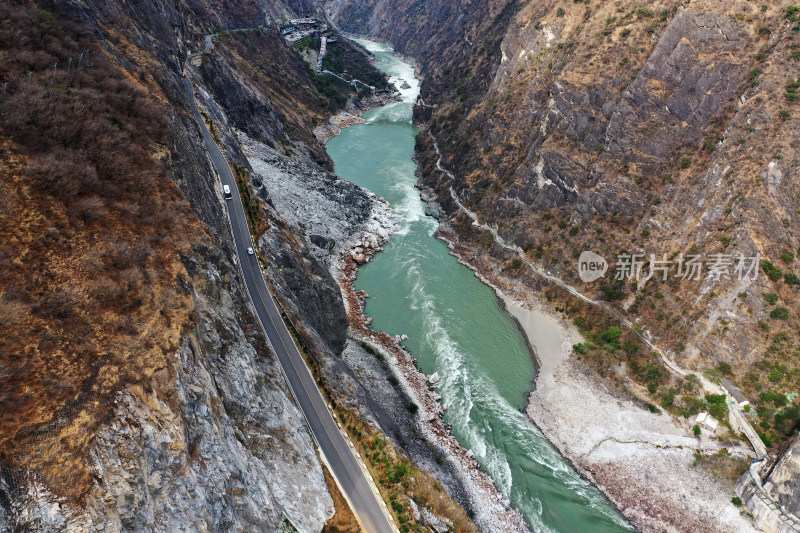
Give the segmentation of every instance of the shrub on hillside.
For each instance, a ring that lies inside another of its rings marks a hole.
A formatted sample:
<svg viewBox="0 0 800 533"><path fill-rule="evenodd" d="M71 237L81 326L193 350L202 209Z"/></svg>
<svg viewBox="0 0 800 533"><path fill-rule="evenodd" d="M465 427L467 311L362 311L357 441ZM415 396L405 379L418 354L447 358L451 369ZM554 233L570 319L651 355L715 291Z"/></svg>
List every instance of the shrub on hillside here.
<svg viewBox="0 0 800 533"><path fill-rule="evenodd" d="M778 320L786 320L789 318L790 314L788 309L784 307L775 307L770 313L770 318Z"/></svg>

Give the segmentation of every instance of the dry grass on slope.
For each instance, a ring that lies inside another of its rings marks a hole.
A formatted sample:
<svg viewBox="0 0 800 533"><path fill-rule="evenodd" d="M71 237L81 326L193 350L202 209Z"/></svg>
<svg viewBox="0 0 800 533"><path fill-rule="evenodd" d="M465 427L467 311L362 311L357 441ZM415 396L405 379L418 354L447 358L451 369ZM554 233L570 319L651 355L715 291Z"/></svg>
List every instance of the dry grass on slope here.
<svg viewBox="0 0 800 533"><path fill-rule="evenodd" d="M191 322L192 300L182 282L187 277L180 256L190 253L191 242L204 239L204 233L175 184L170 180L164 159L168 156L168 124L153 97L128 79L125 73L101 52L88 30L61 16L35 9L0 7L0 80L25 80L29 70L34 80L10 83L0 128L0 322L0 464L12 479L26 466L57 494L77 500L91 482L86 457L97 427L110 412L113 392L131 382L158 387L169 371L167 357L178 348L182 330ZM81 52L92 49L91 66L77 66ZM52 68L57 61L60 69L55 77ZM70 56L73 61L69 74L66 69Z"/></svg>

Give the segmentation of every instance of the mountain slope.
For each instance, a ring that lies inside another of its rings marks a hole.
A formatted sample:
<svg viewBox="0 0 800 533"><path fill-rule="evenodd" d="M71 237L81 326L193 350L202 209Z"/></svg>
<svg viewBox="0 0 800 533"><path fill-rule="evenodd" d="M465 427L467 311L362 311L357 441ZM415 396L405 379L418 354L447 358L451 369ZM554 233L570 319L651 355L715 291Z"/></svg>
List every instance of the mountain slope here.
<svg viewBox="0 0 800 533"><path fill-rule="evenodd" d="M158 530L209 528L274 529L290 514L303 529L320 530L334 509L314 446L282 378L278 365L247 306L248 300L235 265L220 189L181 88L181 59L200 47L206 31L218 26L248 24L251 14L230 5L79 3L63 2L48 5L29 3L2 7L2 79L11 81L4 96L2 125L5 204L2 216L4 274L0 280L3 361L0 432L0 528L39 530L123 529ZM277 136L288 121L280 114L274 130L264 130L261 137ZM271 7L276 14L294 14L293 10L276 2ZM278 235L278 245L293 250L286 242L292 235Z"/></svg>
<svg viewBox="0 0 800 533"><path fill-rule="evenodd" d="M796 329L794 312L786 320L770 318L774 306L761 293L774 293L783 307L796 307L795 275L798 237L793 230L798 212L796 182L788 177L796 174L796 77L792 68L798 27L786 2L762 9L744 2L724 8L712 2L694 2L686 8L666 2L641 8L634 4L596 5L531 2L505 8L516 12L512 17L487 17L490 2L474 6L473 14L440 18L430 3L424 16L412 5L395 8L388 20L418 20L414 39L406 29L392 36L401 51L420 51L426 80L417 117L429 125L455 181L435 170L435 156L430 136L419 136L425 183L437 191L439 200L451 214L456 208L449 189L507 240L526 251L529 258L592 296L613 298L629 317L640 321L681 364L701 371L721 363L733 365L735 381L753 396L768 384L745 375L749 365L775 366L774 358L762 355L779 331ZM578 279L575 261L580 250L595 250L612 263L623 251L642 253L645 278L651 255L672 261L672 274L666 282L630 280L613 292L597 290L600 284L585 285ZM708 267L714 254L730 255L729 280L677 280L677 257L701 252ZM759 255L774 265L773 280L764 273L755 280L738 282L733 261L740 254L747 258ZM355 31L380 31L381 23L340 6L339 23ZM490 32L486 40L467 40L486 26L504 34L498 47ZM793 363L790 341L781 351ZM789 392L793 381L778 384L780 392ZM379 20L388 8L376 7L373 12Z"/></svg>

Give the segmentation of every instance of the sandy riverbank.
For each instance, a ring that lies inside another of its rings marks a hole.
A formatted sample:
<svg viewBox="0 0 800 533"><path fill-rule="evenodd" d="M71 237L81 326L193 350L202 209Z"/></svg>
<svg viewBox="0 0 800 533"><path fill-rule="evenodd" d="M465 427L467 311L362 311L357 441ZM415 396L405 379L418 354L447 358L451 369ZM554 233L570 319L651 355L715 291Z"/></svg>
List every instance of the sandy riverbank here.
<svg viewBox="0 0 800 533"><path fill-rule="evenodd" d="M545 435L578 470L600 488L640 531L753 531L751 523L729 502L734 493L708 472L693 466L695 450L715 454L724 446L710 438L696 439L687 424L679 422L666 414L658 415L651 413L616 390L603 383L572 357L572 345L582 341L578 332L537 310L530 311L508 302L509 309L522 324L542 363L534 391L529 398L528 414ZM749 452L745 446L729 447L734 454L744 455Z"/></svg>
<svg viewBox="0 0 800 533"><path fill-rule="evenodd" d="M554 446L574 465L578 472L597 486L639 531L741 532L756 531L750 519L731 503L733 492L732 483L725 483L701 466L695 466L695 451L709 456L724 448L732 455L744 458L753 452L741 443L722 443L710 437L695 438L688 423L664 413L660 415L651 413L624 393L604 383L572 356L572 345L583 341L579 332L517 281L503 275L497 267L469 249L460 245L456 236L445 229L439 233L449 244L454 255L494 289L505 304L507 310L520 324L536 354L539 369L526 413Z"/></svg>

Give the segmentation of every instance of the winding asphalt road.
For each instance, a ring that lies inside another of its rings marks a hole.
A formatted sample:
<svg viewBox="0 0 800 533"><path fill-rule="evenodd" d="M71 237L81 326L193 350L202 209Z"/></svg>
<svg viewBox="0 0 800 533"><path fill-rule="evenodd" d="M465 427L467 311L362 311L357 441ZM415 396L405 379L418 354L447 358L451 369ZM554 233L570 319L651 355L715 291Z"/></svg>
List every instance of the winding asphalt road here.
<svg viewBox="0 0 800 533"><path fill-rule="evenodd" d="M368 532L392 533L397 531L370 485L365 473L332 417L312 375L285 325L262 275L256 256L247 254L247 247L254 247L236 182L227 161L209 132L195 102L192 84L188 79L184 79L185 90L191 102L193 113L201 129L207 150L220 176L222 183L229 186L233 198L226 202L237 253L246 285L261 325L283 369L293 394L331 471L364 531Z"/></svg>

